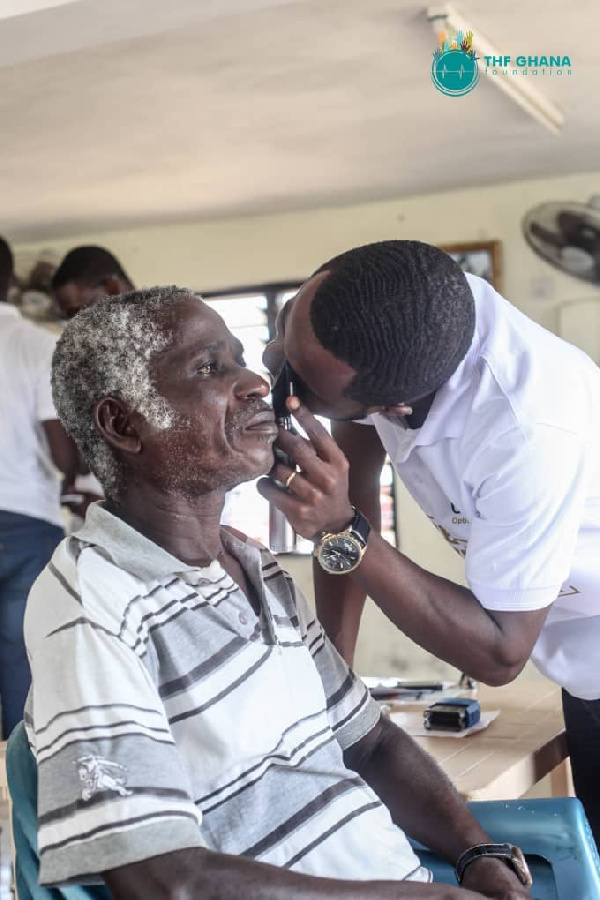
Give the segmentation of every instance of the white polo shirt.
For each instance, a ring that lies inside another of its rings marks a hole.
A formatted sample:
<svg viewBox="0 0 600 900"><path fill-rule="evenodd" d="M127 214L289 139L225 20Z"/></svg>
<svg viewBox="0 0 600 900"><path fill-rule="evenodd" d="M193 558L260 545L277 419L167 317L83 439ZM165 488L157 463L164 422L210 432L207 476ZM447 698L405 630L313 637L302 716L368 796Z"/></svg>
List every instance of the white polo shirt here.
<svg viewBox="0 0 600 900"><path fill-rule="evenodd" d="M575 696L587 699L600 698L600 369L582 352L537 325L505 300L483 279L467 276L476 304L476 329L470 350L452 377L437 393L424 425L414 431L377 413L368 420L376 428L398 474L414 498L453 548L465 558L467 583L483 607L491 610L526 611L553 605L531 657L541 671Z"/></svg>
<svg viewBox="0 0 600 900"><path fill-rule="evenodd" d="M51 361L57 338L44 329L22 318L17 308L5 302L0 302L0 462L0 510L18 513L62 526L62 520L59 502L60 484L57 472L53 464L42 421L58 419L53 403L51 391Z"/></svg>

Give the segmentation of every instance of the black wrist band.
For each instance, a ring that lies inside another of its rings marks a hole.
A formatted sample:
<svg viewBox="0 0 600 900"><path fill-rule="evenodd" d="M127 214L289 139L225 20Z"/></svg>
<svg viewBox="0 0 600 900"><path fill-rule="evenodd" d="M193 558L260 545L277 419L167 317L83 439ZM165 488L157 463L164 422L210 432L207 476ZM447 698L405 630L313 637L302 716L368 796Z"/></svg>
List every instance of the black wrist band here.
<svg viewBox="0 0 600 900"><path fill-rule="evenodd" d="M477 859L486 858L497 858L504 862L516 875L522 884L529 885L533 882L526 862L521 850L517 847L508 843L500 844L486 843L473 846L462 853L457 862L455 868L458 884L462 883L467 866Z"/></svg>

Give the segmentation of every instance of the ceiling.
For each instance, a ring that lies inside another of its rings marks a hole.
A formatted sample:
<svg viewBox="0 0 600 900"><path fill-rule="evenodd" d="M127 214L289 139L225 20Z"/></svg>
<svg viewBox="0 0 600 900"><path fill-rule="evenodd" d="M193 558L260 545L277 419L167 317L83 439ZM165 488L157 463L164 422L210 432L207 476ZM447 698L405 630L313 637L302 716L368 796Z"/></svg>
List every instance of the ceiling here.
<svg viewBox="0 0 600 900"><path fill-rule="evenodd" d="M436 38L424 15L427 3L404 0L65 0L3 0L0 15L0 231L15 240L38 239L86 231L193 217L223 217L359 202L523 178L599 169L600 117L598 110L600 7L598 0L459 0L461 12L507 54L570 54L573 76L539 78L537 85L566 111L564 134L556 138L536 123L484 78L474 92L462 98L447 98L434 90L428 74Z"/></svg>

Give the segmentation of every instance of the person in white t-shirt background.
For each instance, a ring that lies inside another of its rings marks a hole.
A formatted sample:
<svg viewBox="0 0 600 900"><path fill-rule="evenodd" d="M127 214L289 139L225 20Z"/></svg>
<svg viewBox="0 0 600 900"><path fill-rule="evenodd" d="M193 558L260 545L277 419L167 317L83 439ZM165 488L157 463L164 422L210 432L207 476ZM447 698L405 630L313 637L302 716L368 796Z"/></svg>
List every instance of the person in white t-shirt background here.
<svg viewBox="0 0 600 900"><path fill-rule="evenodd" d="M22 318L18 309L7 300L14 273L13 255L6 241L0 237L0 420L2 424L0 431L0 700L2 708L2 735L5 740L21 718L30 680L30 675L23 637L23 616L29 589L50 558L64 534L59 500L60 484L58 470L69 478L74 475L78 456L75 445L59 421L52 401L50 380L52 354L57 339L49 332Z"/></svg>
<svg viewBox="0 0 600 900"><path fill-rule="evenodd" d="M586 355L529 320L482 279L464 274L447 253L414 241L386 241L348 251L321 266L279 314L277 339L265 350L265 362L275 375L285 359L294 373L297 398L287 401L311 441L283 432L278 442L299 466L297 473L279 464L259 486L260 492L282 510L298 533L316 541L315 587L319 618L346 660L352 661L363 604L367 593L402 631L421 646L475 678L496 686L514 680L530 657L540 670L563 687L563 706L576 791L600 845L600 370ZM465 559L468 589L424 570L380 538L379 476L386 452L406 487L443 536ZM373 524L365 549L360 534L350 534L350 545L321 538L323 533L339 534L357 521L356 508ZM312 413L332 418L334 442L319 425Z"/></svg>

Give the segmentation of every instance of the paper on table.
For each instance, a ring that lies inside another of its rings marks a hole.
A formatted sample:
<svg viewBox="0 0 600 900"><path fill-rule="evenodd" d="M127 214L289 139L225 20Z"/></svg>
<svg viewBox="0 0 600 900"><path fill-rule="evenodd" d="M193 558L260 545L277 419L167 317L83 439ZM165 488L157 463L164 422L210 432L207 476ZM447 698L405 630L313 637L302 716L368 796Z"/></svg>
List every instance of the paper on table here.
<svg viewBox="0 0 600 900"><path fill-rule="evenodd" d="M424 727L422 713L418 712L392 712L390 718L405 731L412 736L438 737L451 738L463 738L467 736L483 730L499 716L501 710L493 710L491 711L481 712L481 717L479 722L470 728L459 732L440 730L429 730Z"/></svg>

